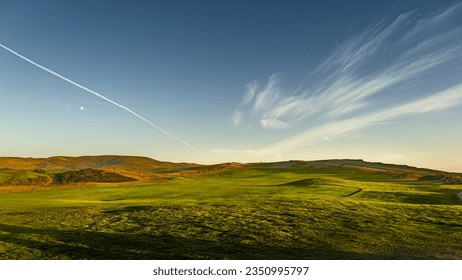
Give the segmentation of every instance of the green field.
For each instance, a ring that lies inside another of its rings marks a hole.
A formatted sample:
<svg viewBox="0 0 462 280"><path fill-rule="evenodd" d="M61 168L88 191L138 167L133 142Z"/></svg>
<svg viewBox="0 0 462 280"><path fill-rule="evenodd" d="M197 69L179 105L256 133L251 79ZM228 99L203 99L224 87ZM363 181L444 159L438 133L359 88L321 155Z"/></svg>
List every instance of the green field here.
<svg viewBox="0 0 462 280"><path fill-rule="evenodd" d="M172 176L162 182L113 185L90 185L77 188L71 185L57 190L36 188L14 192L0 193L0 259L462 259L462 201L457 197L462 185L446 185L430 181L420 181L404 178L392 173L351 168L277 167L261 164L196 175Z"/></svg>

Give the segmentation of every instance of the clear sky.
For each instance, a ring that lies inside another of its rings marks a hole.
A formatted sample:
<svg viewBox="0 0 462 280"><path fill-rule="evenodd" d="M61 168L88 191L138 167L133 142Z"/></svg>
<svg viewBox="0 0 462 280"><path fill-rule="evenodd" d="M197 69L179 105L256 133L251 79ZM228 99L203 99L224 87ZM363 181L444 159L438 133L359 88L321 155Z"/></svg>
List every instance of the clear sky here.
<svg viewBox="0 0 462 280"><path fill-rule="evenodd" d="M268 0L240 1L188 1L0 0L0 156L46 157L56 155L89 155L112 154L149 156L160 160L211 163L230 161L248 162L298 159L303 160L351 158L402 164L462 172L462 4L458 1L325 1Z"/></svg>

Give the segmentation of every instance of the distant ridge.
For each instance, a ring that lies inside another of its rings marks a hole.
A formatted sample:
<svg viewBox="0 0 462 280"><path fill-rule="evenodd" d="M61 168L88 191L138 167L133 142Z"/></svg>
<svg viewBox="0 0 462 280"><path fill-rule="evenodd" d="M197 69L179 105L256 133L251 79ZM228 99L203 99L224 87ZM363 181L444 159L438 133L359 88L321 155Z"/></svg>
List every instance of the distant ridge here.
<svg viewBox="0 0 462 280"><path fill-rule="evenodd" d="M77 157L61 156L57 156L45 158L0 157L0 185L38 185L61 184L119 182L128 182L132 181L149 182L159 180L164 178L158 174L161 172L175 170L182 170L190 168L199 167L199 164L165 162L146 157L132 156L108 155L102 155L100 156L81 156Z"/></svg>
<svg viewBox="0 0 462 280"><path fill-rule="evenodd" d="M55 156L47 158L0 157L0 185L37 185L87 183L95 183L128 182L132 181L145 182L151 182L164 180L181 175L192 176L207 173L219 172L225 169L233 168L242 166L242 164L228 163L212 165L203 165L192 163L178 163L159 161L148 157L134 156L108 155L101 155L99 156L80 156L76 157L64 156Z"/></svg>
<svg viewBox="0 0 462 280"><path fill-rule="evenodd" d="M211 165L203 165L192 163L178 163L159 161L148 157L112 155L101 155L99 156L80 156L76 157L64 156L57 156L45 158L0 157L0 185L11 184L22 184L26 185L60 183L105 182L126 182L133 181L148 182L167 179L178 176L190 176L208 173L214 173L236 168L334 168L353 169L359 172L367 172L386 173L405 180L425 180L445 184L462 184L462 173L448 172L402 165L389 164L378 162L367 162L360 159L336 159L309 161L297 160L263 163L226 163Z"/></svg>
<svg viewBox="0 0 462 280"><path fill-rule="evenodd" d="M406 165L402 165L386 163L378 162L368 162L361 159L329 159L325 160L316 160L312 161L296 160L283 161L279 162L259 163L261 165L285 167L299 167L303 166L312 167L325 168L337 166L342 167L361 168L379 171L398 171L402 172L404 171L422 173L442 173L456 175L462 175L462 173L454 172L449 172L445 171L426 168L415 167Z"/></svg>
<svg viewBox="0 0 462 280"><path fill-rule="evenodd" d="M0 169L27 170L41 169L44 170L78 170L90 168L95 169L117 168L128 170L143 170L156 171L187 168L197 168L224 165L245 165L275 167L303 167L301 166L324 168L339 166L356 168L375 169L378 171L409 171L421 173L443 173L455 175L462 175L462 173L450 172L416 167L405 165L400 165L378 162L368 162L361 159L334 159L307 161L303 160L294 160L274 162L246 163L248 164L236 163L224 163L212 165L206 165L184 162L178 163L156 160L150 157L138 156L112 155L98 155L94 156L54 156L46 158L4 157L0 157Z"/></svg>
<svg viewBox="0 0 462 280"><path fill-rule="evenodd" d="M404 165L398 165L379 162L367 162L361 159L331 159L327 160L321 160L311 161L295 160L267 163L259 163L257 166L269 168L298 168L302 167L313 168L337 168L352 169L364 172L386 173L387 174L392 175L398 178L408 180L431 181L435 183L446 184L462 184L462 173L449 172L425 168L421 168Z"/></svg>
<svg viewBox="0 0 462 280"><path fill-rule="evenodd" d="M44 170L78 170L91 168L94 169L102 169L111 168L128 170L149 171L182 168L196 167L201 165L189 163L176 163L159 161L148 157L134 156L108 155L102 155L100 156L80 156L76 157L64 156L55 156L47 158L33 158L11 157L0 157L0 169L29 170L39 169Z"/></svg>

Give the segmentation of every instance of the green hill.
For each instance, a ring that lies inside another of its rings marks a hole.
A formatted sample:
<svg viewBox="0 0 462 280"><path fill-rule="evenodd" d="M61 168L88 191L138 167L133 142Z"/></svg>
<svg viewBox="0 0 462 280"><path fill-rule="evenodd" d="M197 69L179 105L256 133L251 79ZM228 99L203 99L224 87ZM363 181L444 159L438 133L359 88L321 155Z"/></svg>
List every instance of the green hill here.
<svg viewBox="0 0 462 280"><path fill-rule="evenodd" d="M76 157L58 156L46 158L31 158L9 157L0 157L0 169L3 168L29 170L39 169L44 170L78 170L90 168L95 169L100 169L115 168L127 170L149 171L150 172L154 171L184 168L195 167L200 165L187 163L176 163L159 161L146 157L130 156L108 155L103 155L101 156L84 156Z"/></svg>
<svg viewBox="0 0 462 280"><path fill-rule="evenodd" d="M247 164L235 163L226 163L211 165L202 165L191 163L176 163L160 161L146 157L107 155L101 156L89 156L73 157L59 156L47 158L34 158L0 157L0 185L44 185L52 183L103 182L124 182L132 180L137 180L141 182L151 182L179 177L198 176L205 174L217 173L233 169L248 168L287 169L302 168L325 170L331 169L340 170L350 176L356 175L362 177L364 173L373 173L379 176L392 176L398 179L404 179L428 181L444 184L458 184L462 182L462 174L391 164L366 162L362 160L339 159L312 161L290 161L266 163L251 163Z"/></svg>
<svg viewBox="0 0 462 280"><path fill-rule="evenodd" d="M36 172L24 170L20 170L0 169L0 186L3 185L44 185L48 184L52 182L52 177L48 175Z"/></svg>
<svg viewBox="0 0 462 280"><path fill-rule="evenodd" d="M136 179L116 173L102 170L90 169L85 169L81 170L47 173L43 170L36 170L32 171L22 170L1 169L0 172L0 186L40 186L52 184L63 184L86 183L92 182L93 183L116 183L136 181Z"/></svg>
<svg viewBox="0 0 462 280"><path fill-rule="evenodd" d="M0 169L0 184L39 184L43 181L47 186L0 186L0 259L7 259L445 259L461 259L462 200L458 196L462 189L460 174L398 165L365 162L361 160L290 161L285 162L244 164L232 163L205 165L162 163L151 159L114 156L72 158L58 157L47 159L6 159L10 169ZM144 181L126 174L133 174L152 181ZM50 169L25 169L40 167Z"/></svg>
<svg viewBox="0 0 462 280"><path fill-rule="evenodd" d="M75 157L59 156L44 158L0 157L0 184L7 185L33 185L35 182L40 185L53 183L54 182L71 183L60 178L64 176L75 177L81 177L71 182L125 182L128 178L148 182L158 180L164 178L160 174L164 172L174 172L181 171L192 168L200 168L199 164L164 162L145 157L109 155L101 156L85 156ZM55 174L68 171L80 171L79 175L72 173L67 173L56 177ZM94 170L85 179L81 175L90 171L81 172L89 169ZM104 175L100 171L97 175L97 170L101 170L105 171ZM1 170L10 170L7 172L1 172ZM32 178L38 177L37 181Z"/></svg>
<svg viewBox="0 0 462 280"><path fill-rule="evenodd" d="M305 161L298 160L286 161L281 162L261 163L252 164L252 166L263 168L311 168L323 170L324 169L335 169L344 170L344 172L354 174L370 173L381 174L385 176L392 176L397 178L415 180L427 180L444 183L462 183L462 173L448 172L425 168L421 168L404 165L399 165L376 162L368 162L358 159L333 159L329 160Z"/></svg>

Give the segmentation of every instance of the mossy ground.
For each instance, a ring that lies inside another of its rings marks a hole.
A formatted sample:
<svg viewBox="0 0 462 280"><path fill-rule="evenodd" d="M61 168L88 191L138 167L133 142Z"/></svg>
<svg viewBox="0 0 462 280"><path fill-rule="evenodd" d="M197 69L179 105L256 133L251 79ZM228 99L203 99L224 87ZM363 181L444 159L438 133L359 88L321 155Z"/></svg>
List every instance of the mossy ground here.
<svg viewBox="0 0 462 280"><path fill-rule="evenodd" d="M54 190L39 190L0 194L0 259L460 259L462 255L462 201L456 196L462 185L440 185L429 182L407 181L383 172L367 172L355 169L339 168L270 168L255 167L235 169L214 174L192 177L177 177L165 183L137 185L95 186Z"/></svg>

